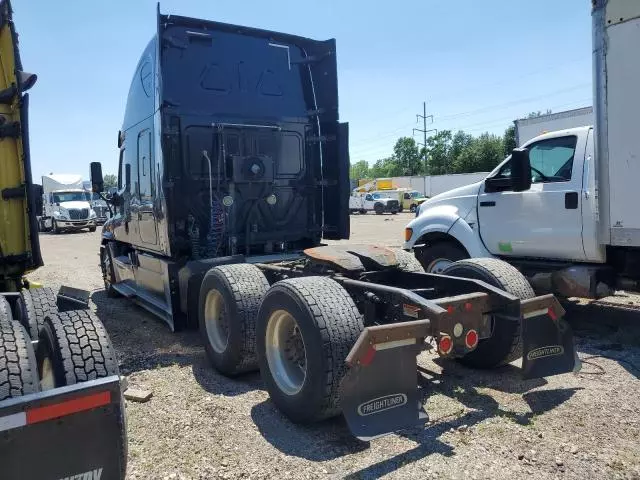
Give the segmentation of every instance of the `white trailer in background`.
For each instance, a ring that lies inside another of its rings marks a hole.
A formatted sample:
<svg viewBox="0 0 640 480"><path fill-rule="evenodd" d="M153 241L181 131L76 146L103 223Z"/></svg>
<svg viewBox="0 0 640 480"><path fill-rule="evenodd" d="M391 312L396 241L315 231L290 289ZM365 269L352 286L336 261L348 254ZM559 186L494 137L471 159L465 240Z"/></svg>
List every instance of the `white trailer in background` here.
<svg viewBox="0 0 640 480"><path fill-rule="evenodd" d="M43 215L40 219L40 230L45 231L52 231L56 233L87 228L92 232L96 230L96 214L89 202L90 198L89 193L85 191L81 175L69 174L51 174L42 176L43 202Z"/></svg>
<svg viewBox="0 0 640 480"><path fill-rule="evenodd" d="M594 125L594 120L593 107L585 107L577 109L543 115L538 117L521 119L515 120L516 143L518 147L522 146L527 141L545 133L577 127L588 126Z"/></svg>

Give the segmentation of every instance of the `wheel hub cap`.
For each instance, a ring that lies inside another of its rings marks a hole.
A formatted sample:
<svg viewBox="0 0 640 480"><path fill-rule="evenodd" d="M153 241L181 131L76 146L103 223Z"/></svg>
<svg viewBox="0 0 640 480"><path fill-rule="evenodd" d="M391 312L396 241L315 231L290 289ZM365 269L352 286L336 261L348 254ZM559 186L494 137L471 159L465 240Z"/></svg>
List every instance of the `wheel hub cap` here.
<svg viewBox="0 0 640 480"><path fill-rule="evenodd" d="M229 330L228 325L227 310L222 296L220 292L216 290L212 290L207 293L205 301L205 307L204 311L205 319L205 324L207 335L210 345L215 352L222 353L226 350L228 344Z"/></svg>
<svg viewBox="0 0 640 480"><path fill-rule="evenodd" d="M290 313L283 310L277 310L271 314L267 324L266 337L266 355L268 364L274 380L282 392L288 395L293 395L299 392L303 387L307 372L306 351L303 337L296 320Z"/></svg>

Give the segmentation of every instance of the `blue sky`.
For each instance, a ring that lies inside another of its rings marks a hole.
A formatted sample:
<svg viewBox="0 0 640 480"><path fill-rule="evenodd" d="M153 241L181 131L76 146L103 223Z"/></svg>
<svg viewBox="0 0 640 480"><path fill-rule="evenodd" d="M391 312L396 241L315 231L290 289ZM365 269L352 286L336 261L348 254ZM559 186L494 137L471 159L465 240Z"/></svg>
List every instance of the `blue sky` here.
<svg viewBox="0 0 640 480"><path fill-rule="evenodd" d="M282 0L256 1L167 0L160 3L162 12L198 17L286 32L319 39L337 38L341 121L349 121L351 161L374 160L389 155L398 136L411 135L424 100L435 121L430 128L464 130L476 135L486 131L501 134L511 121L531 111L551 109L555 111L591 105L591 21L589 0L397 0L393 2L353 0ZM117 172L116 134L121 125L130 80L142 49L154 33L156 1L144 0L85 1L13 0L14 18L20 38L20 50L25 70L39 74L38 82L30 93L30 132L34 180L46 173L80 173L88 177L88 163L101 160L105 174Z"/></svg>

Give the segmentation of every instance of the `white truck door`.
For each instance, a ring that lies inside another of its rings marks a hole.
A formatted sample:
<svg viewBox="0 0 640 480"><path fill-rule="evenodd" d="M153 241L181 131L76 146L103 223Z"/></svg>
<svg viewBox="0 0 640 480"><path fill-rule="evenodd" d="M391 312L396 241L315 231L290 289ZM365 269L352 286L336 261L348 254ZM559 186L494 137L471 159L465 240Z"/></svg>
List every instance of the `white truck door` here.
<svg viewBox="0 0 640 480"><path fill-rule="evenodd" d="M506 256L580 260L586 260L582 240L582 205L580 199L582 193L583 163L587 136L566 135L547 138L528 145L531 166L532 182L530 190L522 192L505 191L487 192L483 183L478 199L478 214L481 237L486 247L492 254ZM511 163L507 162L495 176L509 176Z"/></svg>
<svg viewBox="0 0 640 480"><path fill-rule="evenodd" d="M373 208L375 201L372 195L371 194L367 194L364 198L363 207L366 210L373 210Z"/></svg>

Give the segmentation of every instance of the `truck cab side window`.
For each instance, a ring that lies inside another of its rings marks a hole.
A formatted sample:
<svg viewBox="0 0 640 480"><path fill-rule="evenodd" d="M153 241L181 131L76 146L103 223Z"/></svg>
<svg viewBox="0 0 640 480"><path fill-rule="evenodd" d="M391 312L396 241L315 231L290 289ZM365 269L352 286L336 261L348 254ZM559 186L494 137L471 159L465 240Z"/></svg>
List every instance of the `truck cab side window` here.
<svg viewBox="0 0 640 480"><path fill-rule="evenodd" d="M541 141L529 146L529 155L531 167L532 183L540 183L563 182L570 181L572 176L573 162L577 138L573 136L559 137Z"/></svg>

